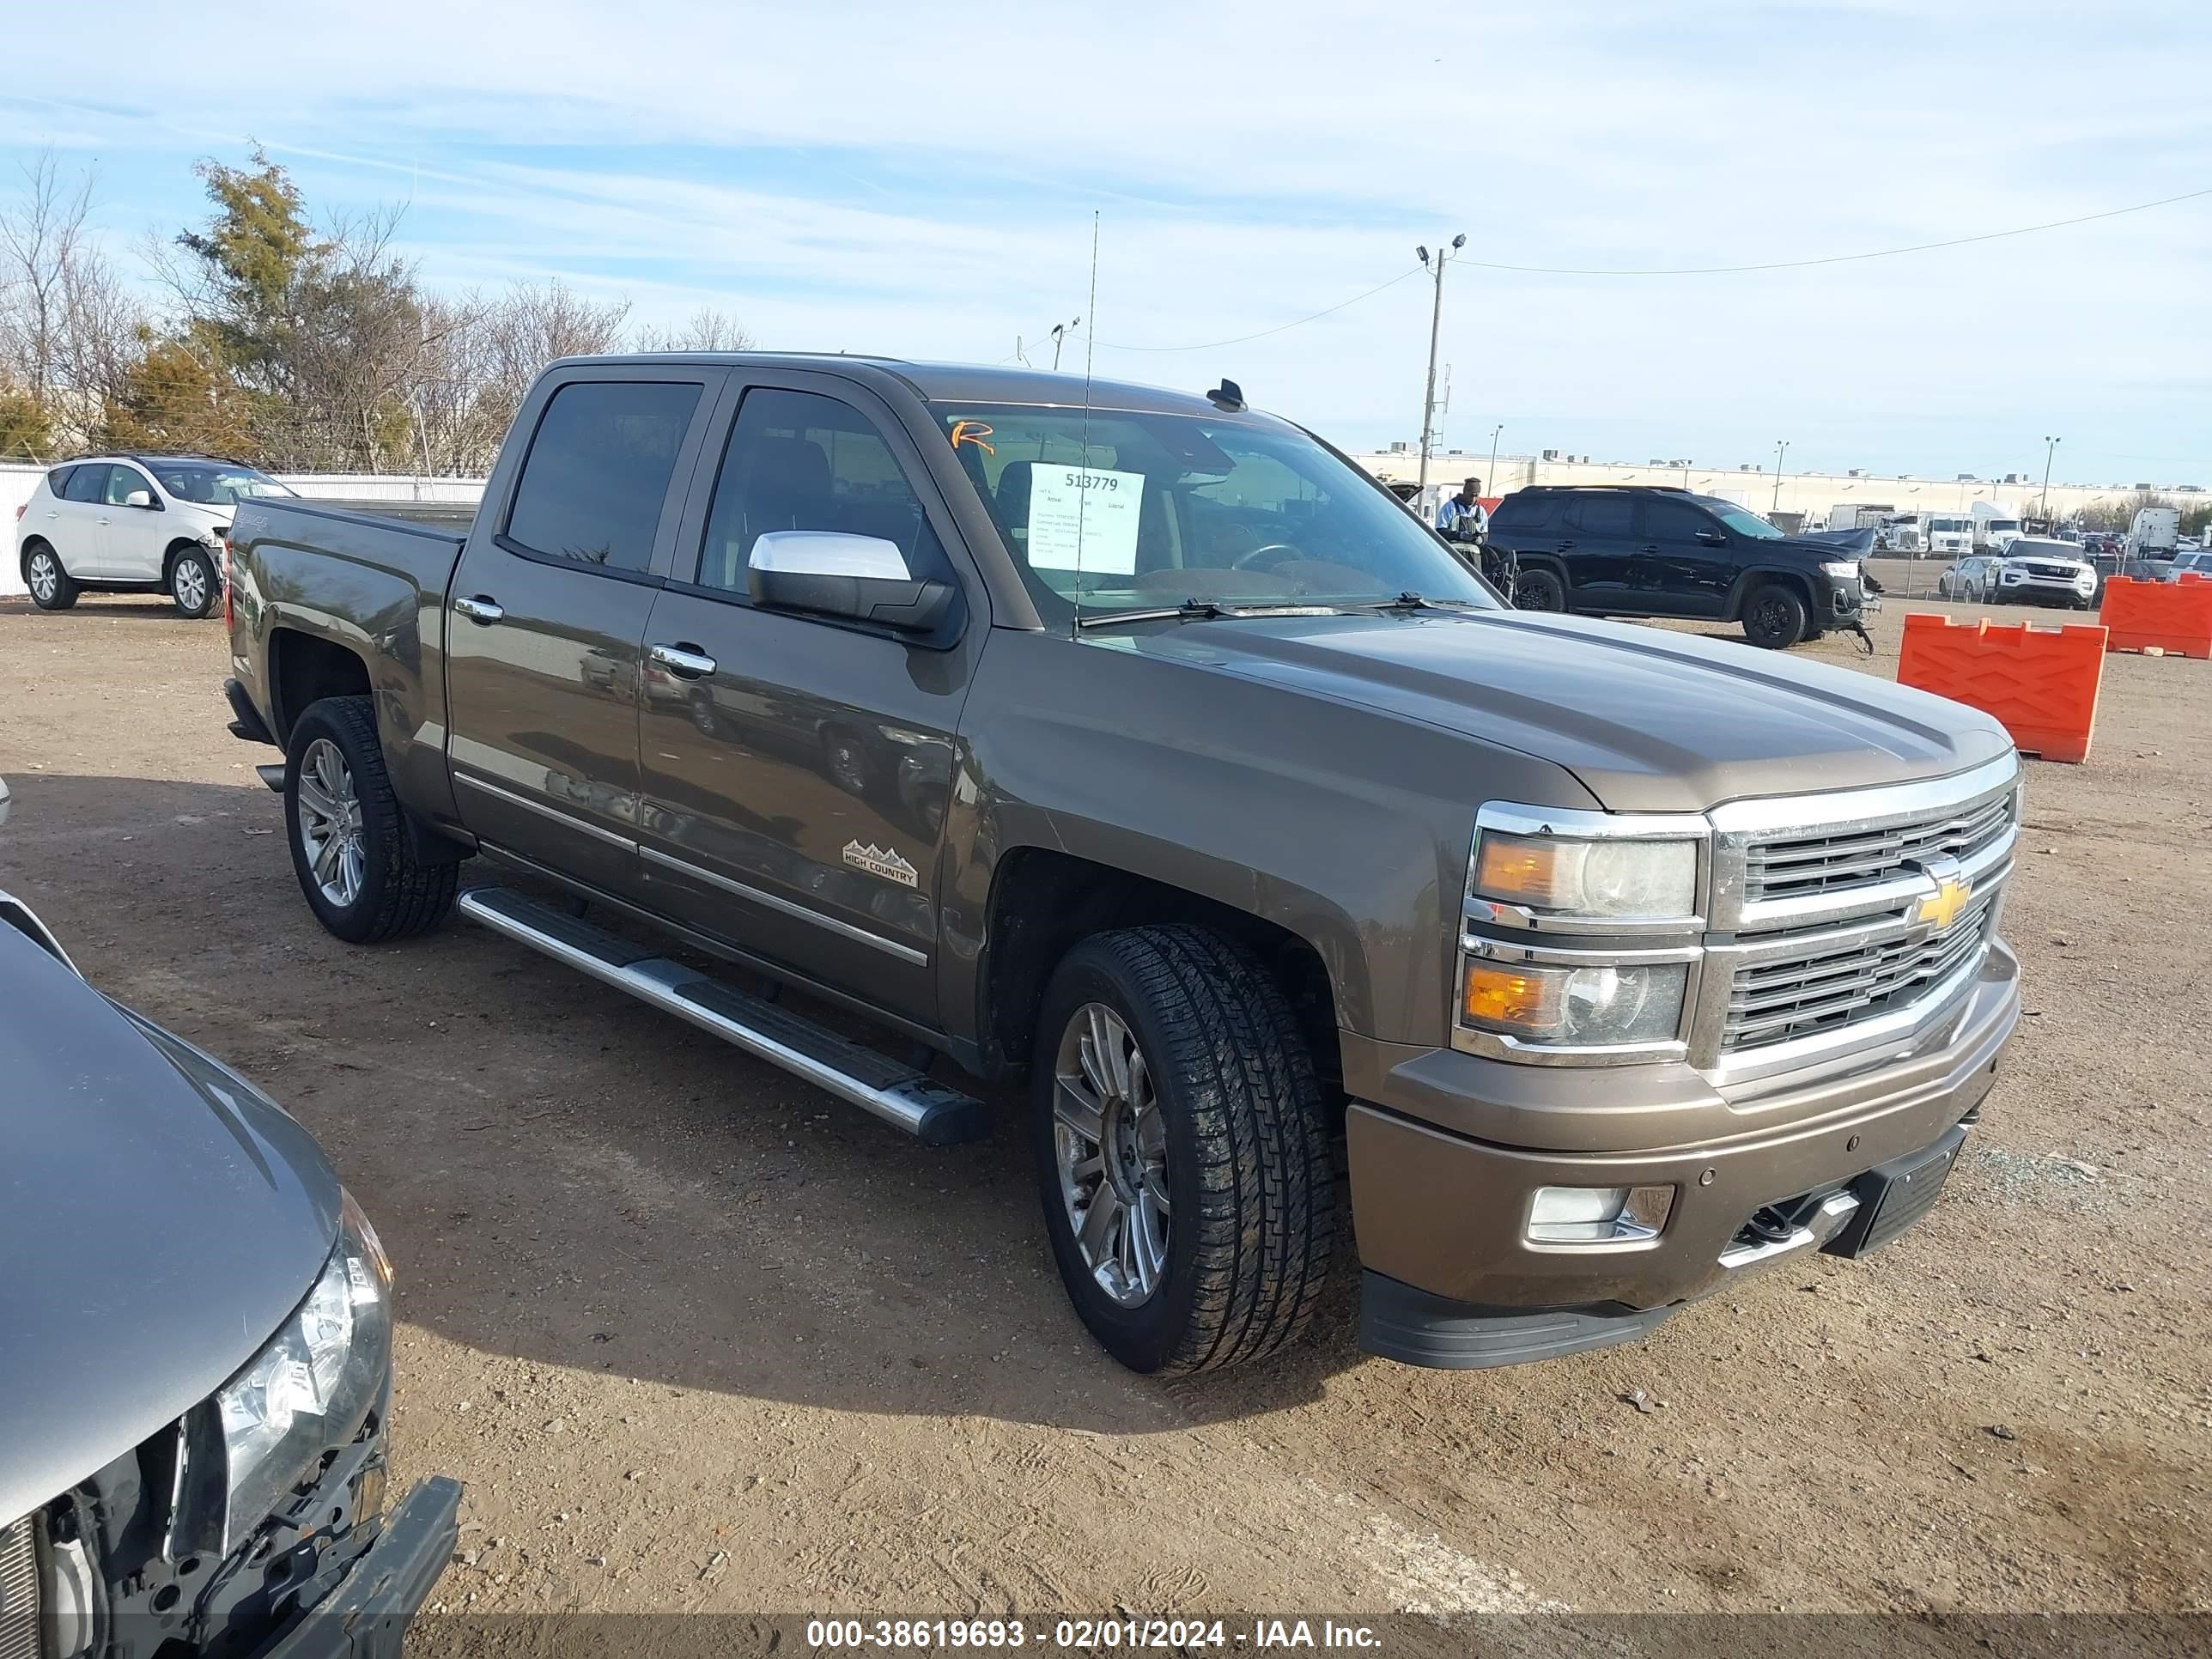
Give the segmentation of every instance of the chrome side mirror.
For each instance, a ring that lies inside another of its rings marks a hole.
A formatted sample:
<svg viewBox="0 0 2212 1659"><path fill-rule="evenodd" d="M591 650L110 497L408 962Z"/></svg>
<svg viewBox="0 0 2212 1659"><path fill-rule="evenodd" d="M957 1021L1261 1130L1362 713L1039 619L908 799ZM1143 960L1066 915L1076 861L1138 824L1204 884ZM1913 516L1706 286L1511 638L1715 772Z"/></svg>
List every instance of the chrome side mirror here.
<svg viewBox="0 0 2212 1659"><path fill-rule="evenodd" d="M757 605L878 624L908 632L927 633L935 629L949 613L957 591L947 580L915 576L898 546L887 539L836 532L793 530L763 532L755 540L748 561L748 588Z"/></svg>

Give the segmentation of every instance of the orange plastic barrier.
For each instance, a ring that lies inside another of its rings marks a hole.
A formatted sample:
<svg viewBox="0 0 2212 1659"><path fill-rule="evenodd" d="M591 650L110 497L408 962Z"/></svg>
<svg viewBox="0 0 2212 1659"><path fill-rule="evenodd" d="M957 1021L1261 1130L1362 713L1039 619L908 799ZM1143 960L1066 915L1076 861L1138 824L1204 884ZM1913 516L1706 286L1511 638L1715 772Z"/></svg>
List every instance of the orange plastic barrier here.
<svg viewBox="0 0 2212 1659"><path fill-rule="evenodd" d="M2018 749L2051 761L2080 763L2088 755L2108 632L2102 625L2075 624L2056 629L2037 629L2027 623L1956 623L1940 616L1914 613L1905 616L1898 683L1942 695L1990 714L2004 726Z"/></svg>
<svg viewBox="0 0 2212 1659"><path fill-rule="evenodd" d="M2132 651L2157 648L2169 654L2212 660L2212 580L2188 572L2172 583L2142 581L2116 575L2108 579L2099 619L2109 629L2109 649Z"/></svg>

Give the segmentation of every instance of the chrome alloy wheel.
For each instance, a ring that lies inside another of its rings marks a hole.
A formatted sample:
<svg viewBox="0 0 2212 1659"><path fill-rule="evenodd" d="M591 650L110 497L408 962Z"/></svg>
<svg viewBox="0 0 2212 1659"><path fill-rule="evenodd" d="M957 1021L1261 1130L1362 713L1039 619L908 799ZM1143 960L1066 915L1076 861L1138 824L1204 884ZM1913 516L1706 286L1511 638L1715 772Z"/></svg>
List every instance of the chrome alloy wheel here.
<svg viewBox="0 0 2212 1659"><path fill-rule="evenodd" d="M35 598L42 604L51 604L58 590L60 570L55 556L43 549L33 553L28 562L28 585Z"/></svg>
<svg viewBox="0 0 2212 1659"><path fill-rule="evenodd" d="M205 567L196 559L186 558L177 561L173 572L173 597L180 609L197 613L204 608L208 600L208 580Z"/></svg>
<svg viewBox="0 0 2212 1659"><path fill-rule="evenodd" d="M334 906L349 908L359 896L364 878L365 852L362 811L345 757L334 742L318 737L301 757L296 791L297 829L307 860L323 896Z"/></svg>
<svg viewBox="0 0 2212 1659"><path fill-rule="evenodd" d="M1124 1019L1105 1003L1089 1002L1076 1009L1065 1029L1055 1062L1054 1140L1063 1200L1084 1264L1105 1293L1122 1307L1139 1307L1158 1291L1167 1267L1170 1228L1166 1127L1154 1080L1140 1047Z"/></svg>

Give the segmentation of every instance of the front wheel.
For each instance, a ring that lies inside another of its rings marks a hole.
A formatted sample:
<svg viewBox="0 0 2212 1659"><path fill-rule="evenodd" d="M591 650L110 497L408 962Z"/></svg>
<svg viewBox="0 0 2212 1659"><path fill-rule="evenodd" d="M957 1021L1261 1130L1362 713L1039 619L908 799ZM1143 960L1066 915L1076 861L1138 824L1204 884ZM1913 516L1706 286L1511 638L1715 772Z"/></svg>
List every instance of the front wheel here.
<svg viewBox="0 0 2212 1659"><path fill-rule="evenodd" d="M1091 936L1071 951L1054 972L1041 1010L1032 1077L1034 1149L1048 1236L1064 1284L1084 1324L1119 1362L1138 1372L1174 1376L1261 1358L1293 1340L1310 1321L1327 1276L1335 1223L1333 1154L1323 1097L1296 1018L1280 988L1247 949L1202 927L1128 928Z"/></svg>
<svg viewBox="0 0 2212 1659"><path fill-rule="evenodd" d="M1790 588L1776 584L1762 587L1752 594L1743 610L1742 624L1747 640L1754 646L1772 650L1784 649L1800 641L1808 622L1808 610L1802 599Z"/></svg>
<svg viewBox="0 0 2212 1659"><path fill-rule="evenodd" d="M1557 574L1548 569L1538 568L1522 570L1517 576L1512 592L1512 602L1516 608L1542 612L1563 612L1565 609L1564 586Z"/></svg>
<svg viewBox="0 0 2212 1659"><path fill-rule="evenodd" d="M43 543L33 543L25 551L22 564L23 577L34 604L41 610L58 611L73 606L82 590L67 574L52 548Z"/></svg>
<svg viewBox="0 0 2212 1659"><path fill-rule="evenodd" d="M369 696L323 698L303 711L289 736L284 793L289 839L297 878L311 909L327 932L349 943L374 943L410 936L434 927L450 908L458 888L458 865L420 862L410 847L402 811L385 768Z"/></svg>
<svg viewBox="0 0 2212 1659"><path fill-rule="evenodd" d="M210 557L202 550L188 549L179 553L172 563L168 583L170 596L179 614L190 620L206 617L214 605L219 591L219 579Z"/></svg>

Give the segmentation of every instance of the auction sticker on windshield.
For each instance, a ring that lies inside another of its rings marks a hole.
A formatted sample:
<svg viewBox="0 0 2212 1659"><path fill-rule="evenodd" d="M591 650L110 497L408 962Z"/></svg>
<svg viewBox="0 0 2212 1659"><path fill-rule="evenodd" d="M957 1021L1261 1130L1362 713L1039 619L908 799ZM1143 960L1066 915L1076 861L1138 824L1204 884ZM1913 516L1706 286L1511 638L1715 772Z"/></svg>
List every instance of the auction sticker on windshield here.
<svg viewBox="0 0 2212 1659"><path fill-rule="evenodd" d="M1134 575L1144 474L1037 464L1032 470L1026 554L1031 568Z"/></svg>

